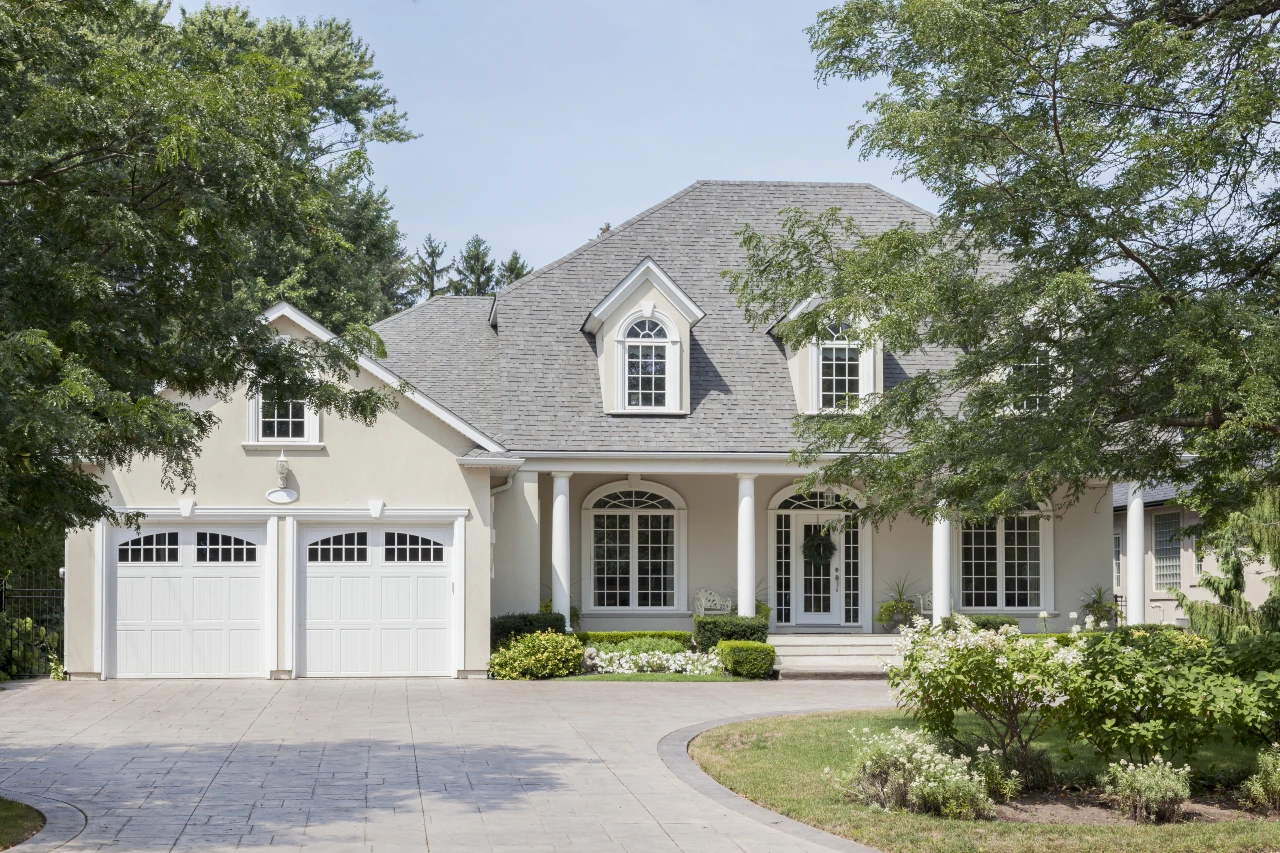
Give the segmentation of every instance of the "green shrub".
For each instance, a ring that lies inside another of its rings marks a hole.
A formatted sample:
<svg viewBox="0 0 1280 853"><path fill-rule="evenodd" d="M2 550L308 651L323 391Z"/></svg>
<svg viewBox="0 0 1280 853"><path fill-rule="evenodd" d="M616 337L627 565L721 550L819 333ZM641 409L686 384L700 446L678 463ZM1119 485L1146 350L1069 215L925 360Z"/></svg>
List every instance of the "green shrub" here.
<svg viewBox="0 0 1280 853"><path fill-rule="evenodd" d="M1149 764L1131 764L1123 760L1117 764L1111 764L1103 781L1104 791L1115 798L1133 820L1140 822L1169 823L1181 817L1183 804L1190 795L1189 767L1175 768L1157 755Z"/></svg>
<svg viewBox="0 0 1280 853"><path fill-rule="evenodd" d="M757 600L755 615L758 618L763 618L767 623L771 616L772 608L762 600Z"/></svg>
<svg viewBox="0 0 1280 853"><path fill-rule="evenodd" d="M15 618L0 610L0 681L6 681L15 676L38 673L43 670L50 653L57 649L58 634L34 623L31 618Z"/></svg>
<svg viewBox="0 0 1280 853"><path fill-rule="evenodd" d="M692 633L685 631L583 631L574 633L585 646L597 646L601 644L613 644L624 643L630 640L643 637L673 640L681 644L684 650L692 648Z"/></svg>
<svg viewBox="0 0 1280 853"><path fill-rule="evenodd" d="M776 659L776 650L769 643L741 640L722 640L715 646L715 650L724 668L732 674L749 678L765 678L772 674L774 663Z"/></svg>
<svg viewBox="0 0 1280 853"><path fill-rule="evenodd" d="M1224 652L1205 637L1184 632L1134 626L1090 635L1079 647L1083 653L1079 666L1072 668L1057 715L1067 738L1088 743L1106 760L1122 754L1131 761L1151 762L1157 754L1180 760L1190 758L1201 745L1219 740L1218 727L1253 715L1241 711L1241 705L1253 697L1239 678L1231 674Z"/></svg>
<svg viewBox="0 0 1280 853"><path fill-rule="evenodd" d="M579 675L583 669L583 646L576 637L551 630L517 636L505 647L492 654L489 663L489 672L495 679L514 680L541 679Z"/></svg>
<svg viewBox="0 0 1280 853"><path fill-rule="evenodd" d="M491 617L491 651L496 651L503 648L515 638L520 636L539 632L550 631L565 634L564 615L550 612L540 613L512 613Z"/></svg>
<svg viewBox="0 0 1280 853"><path fill-rule="evenodd" d="M1018 627L1021 621L1016 618L1005 616L979 614L967 617L977 630L997 630L1006 625ZM956 630L956 616L946 616L941 621L941 629L948 631Z"/></svg>
<svg viewBox="0 0 1280 853"><path fill-rule="evenodd" d="M618 643L608 643L584 644L585 647L594 647L600 653L629 652L633 654L639 654L653 652L663 652L671 654L677 654L687 651L687 647L678 641L659 637L645 637L641 636L624 640Z"/></svg>
<svg viewBox="0 0 1280 853"><path fill-rule="evenodd" d="M581 612L578 605L570 604L569 627L575 631L580 627L581 619ZM539 613L552 613L552 601L548 599L541 599L539 607Z"/></svg>
<svg viewBox="0 0 1280 853"><path fill-rule="evenodd" d="M731 614L709 616L695 616L693 637L696 648L703 651L711 650L722 640L748 640L762 643L768 641L768 619L758 617L743 617Z"/></svg>
<svg viewBox="0 0 1280 853"><path fill-rule="evenodd" d="M1239 800L1249 808L1264 813L1280 811L1280 745L1274 744L1259 753L1257 770L1242 783Z"/></svg>

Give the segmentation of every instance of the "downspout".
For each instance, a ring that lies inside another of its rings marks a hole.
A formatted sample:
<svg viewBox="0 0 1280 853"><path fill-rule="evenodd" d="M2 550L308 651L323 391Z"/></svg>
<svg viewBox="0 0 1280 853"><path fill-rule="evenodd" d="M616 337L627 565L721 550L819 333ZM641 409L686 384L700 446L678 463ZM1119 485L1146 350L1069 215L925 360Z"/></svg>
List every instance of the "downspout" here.
<svg viewBox="0 0 1280 853"><path fill-rule="evenodd" d="M512 469L503 485L491 488L490 510L491 528L491 545L490 552L491 574L491 580L495 579L495 565L494 550L493 546L496 541L496 504L495 499L497 495L511 488L513 484L515 475L518 469Z"/></svg>

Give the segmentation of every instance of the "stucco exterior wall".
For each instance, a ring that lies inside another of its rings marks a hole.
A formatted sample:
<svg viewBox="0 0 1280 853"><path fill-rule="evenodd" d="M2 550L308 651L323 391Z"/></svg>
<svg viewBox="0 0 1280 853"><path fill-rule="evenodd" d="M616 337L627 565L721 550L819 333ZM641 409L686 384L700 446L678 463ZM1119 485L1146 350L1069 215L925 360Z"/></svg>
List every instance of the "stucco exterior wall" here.
<svg viewBox="0 0 1280 853"><path fill-rule="evenodd" d="M542 594L540 583L540 522L539 477L535 472L516 472L510 488L494 496L494 525L492 607L493 614L537 611Z"/></svg>

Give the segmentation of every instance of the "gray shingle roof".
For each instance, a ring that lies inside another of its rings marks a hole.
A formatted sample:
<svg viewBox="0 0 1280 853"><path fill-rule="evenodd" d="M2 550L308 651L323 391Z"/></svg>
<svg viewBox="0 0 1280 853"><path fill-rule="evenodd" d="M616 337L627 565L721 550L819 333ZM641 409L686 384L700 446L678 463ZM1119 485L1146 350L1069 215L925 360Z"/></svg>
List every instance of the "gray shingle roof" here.
<svg viewBox="0 0 1280 853"><path fill-rule="evenodd" d="M868 233L879 233L907 221L926 228L932 220L930 213L868 184L706 181L695 184L498 293L494 309L498 332L488 326L489 298L439 297L376 325L389 350L388 366L513 451L666 451L713 452L787 451L795 446L791 423L797 408L781 344L764 330L750 327L720 272L742 266L746 258L734 233L746 223L765 233L777 233L780 209L795 206L815 211L838 206ZM589 311L646 257L650 257L707 315L694 329L689 349L692 409L688 417L604 415L595 339L580 329ZM952 361L946 353L885 354L885 382L889 385L926 367L944 367Z"/></svg>
<svg viewBox="0 0 1280 853"><path fill-rule="evenodd" d="M1143 500L1144 506L1158 505L1173 500L1176 495L1176 488L1171 484L1165 483L1147 487L1143 493ZM1127 510L1129 494L1129 482L1113 483L1113 509L1118 510Z"/></svg>

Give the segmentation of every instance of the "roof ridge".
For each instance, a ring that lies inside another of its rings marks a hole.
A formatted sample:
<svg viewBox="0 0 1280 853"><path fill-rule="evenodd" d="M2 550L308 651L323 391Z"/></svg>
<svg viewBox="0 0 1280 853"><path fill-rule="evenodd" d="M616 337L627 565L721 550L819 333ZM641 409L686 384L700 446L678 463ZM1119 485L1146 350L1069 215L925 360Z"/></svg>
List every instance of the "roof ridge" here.
<svg viewBox="0 0 1280 853"><path fill-rule="evenodd" d="M629 219L601 236L593 238L565 255L535 270L518 281L494 293L495 305L498 298L573 259L590 248L601 244L698 188L710 182L699 180Z"/></svg>

